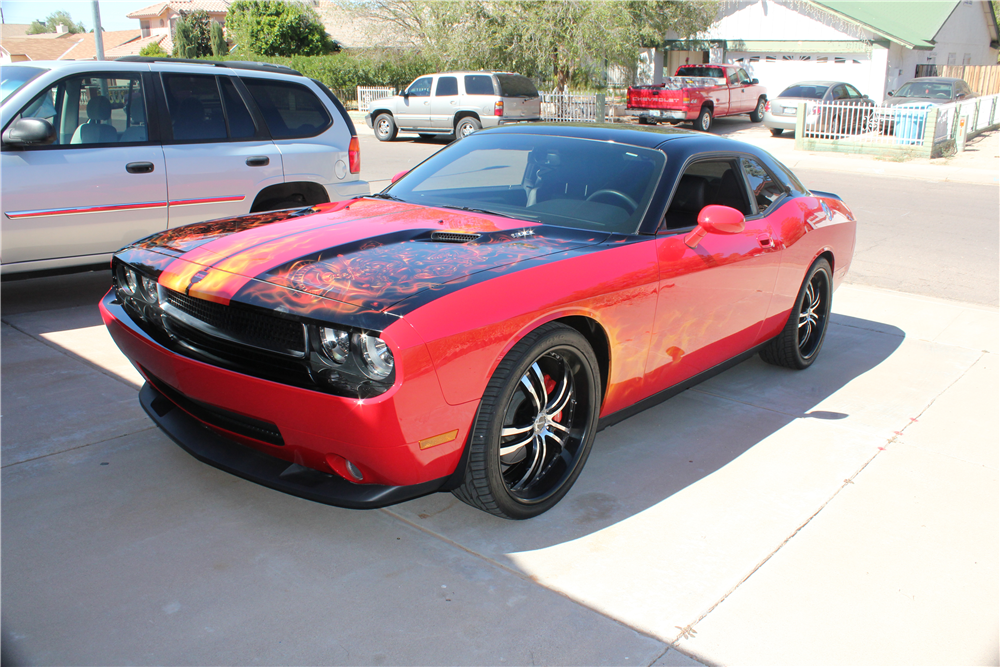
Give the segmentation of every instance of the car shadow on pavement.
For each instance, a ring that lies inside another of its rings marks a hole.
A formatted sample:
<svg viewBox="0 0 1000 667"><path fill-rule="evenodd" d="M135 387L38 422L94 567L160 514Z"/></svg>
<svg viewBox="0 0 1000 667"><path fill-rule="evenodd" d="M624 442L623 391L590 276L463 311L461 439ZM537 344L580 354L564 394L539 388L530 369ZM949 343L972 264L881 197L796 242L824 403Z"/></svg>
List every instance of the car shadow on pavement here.
<svg viewBox="0 0 1000 667"><path fill-rule="evenodd" d="M795 458L815 447L817 457L837 457L829 450L854 439L868 447L871 441L864 415L852 415L851 398L837 398L838 391L886 361L903 343L905 332L890 325L834 314L820 358L805 372L769 366L756 356L719 375L660 404L598 433L587 465L572 490L554 509L529 521L515 522L493 517L467 506L448 494L435 494L385 510L475 551L487 553L502 560L508 554L537 550L578 540L628 520L681 494L750 452L760 459L776 456L775 466L796 465ZM801 429L807 439L819 431L823 442L803 441L801 451L788 455L776 441L795 439L799 430L778 434L786 429ZM843 482L843 473L837 480L817 480L817 484ZM816 471L805 466L803 476ZM767 441L764 450L752 451ZM803 430L797 422L809 422Z"/></svg>

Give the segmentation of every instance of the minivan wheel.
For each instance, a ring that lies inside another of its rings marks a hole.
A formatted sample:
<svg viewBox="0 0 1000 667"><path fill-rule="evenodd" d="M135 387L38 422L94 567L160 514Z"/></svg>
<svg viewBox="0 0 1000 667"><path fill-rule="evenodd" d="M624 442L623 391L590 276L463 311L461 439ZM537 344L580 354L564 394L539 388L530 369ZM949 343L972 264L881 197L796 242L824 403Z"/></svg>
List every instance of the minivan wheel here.
<svg viewBox="0 0 1000 667"><path fill-rule="evenodd" d="M457 139L461 139L481 129L481 123L474 118L466 117L460 120L456 126L455 134Z"/></svg>
<svg viewBox="0 0 1000 667"><path fill-rule="evenodd" d="M377 139L381 141L392 141L397 135L397 128L392 116L386 112L377 116L374 123L375 134Z"/></svg>

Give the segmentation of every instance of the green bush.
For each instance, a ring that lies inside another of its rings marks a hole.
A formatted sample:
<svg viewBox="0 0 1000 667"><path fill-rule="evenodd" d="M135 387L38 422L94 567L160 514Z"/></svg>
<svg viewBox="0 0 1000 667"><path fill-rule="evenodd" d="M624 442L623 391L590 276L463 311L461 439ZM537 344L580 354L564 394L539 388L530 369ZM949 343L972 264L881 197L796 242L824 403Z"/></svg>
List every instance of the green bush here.
<svg viewBox="0 0 1000 667"><path fill-rule="evenodd" d="M236 43L236 49L243 54L264 54L275 56L297 54L317 55L330 53L339 49L338 45L328 36L316 12L308 5L282 0L237 0L228 7L226 24L230 34Z"/></svg>

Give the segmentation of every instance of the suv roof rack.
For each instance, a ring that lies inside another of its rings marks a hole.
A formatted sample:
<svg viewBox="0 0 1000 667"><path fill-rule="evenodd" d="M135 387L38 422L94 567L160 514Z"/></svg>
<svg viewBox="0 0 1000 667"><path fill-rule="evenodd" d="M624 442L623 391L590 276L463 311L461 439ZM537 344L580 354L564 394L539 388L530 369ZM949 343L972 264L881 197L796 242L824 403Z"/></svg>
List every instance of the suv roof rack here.
<svg viewBox="0 0 1000 667"><path fill-rule="evenodd" d="M115 61L124 62L156 63L158 62L191 64L268 72L303 76L300 72L284 65L258 62L242 61L215 61L195 59L186 59L162 57L134 56L121 56Z"/></svg>

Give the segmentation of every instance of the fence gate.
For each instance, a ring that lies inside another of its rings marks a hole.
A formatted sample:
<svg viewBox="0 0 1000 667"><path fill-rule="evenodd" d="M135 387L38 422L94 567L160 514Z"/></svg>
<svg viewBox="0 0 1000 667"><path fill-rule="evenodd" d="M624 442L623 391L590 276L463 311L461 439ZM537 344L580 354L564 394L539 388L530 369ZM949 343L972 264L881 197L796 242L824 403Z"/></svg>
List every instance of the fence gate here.
<svg viewBox="0 0 1000 667"><path fill-rule="evenodd" d="M394 96L396 92L394 87L373 87L357 86L357 94L358 108L360 112L367 113L369 109L370 104L376 100Z"/></svg>

